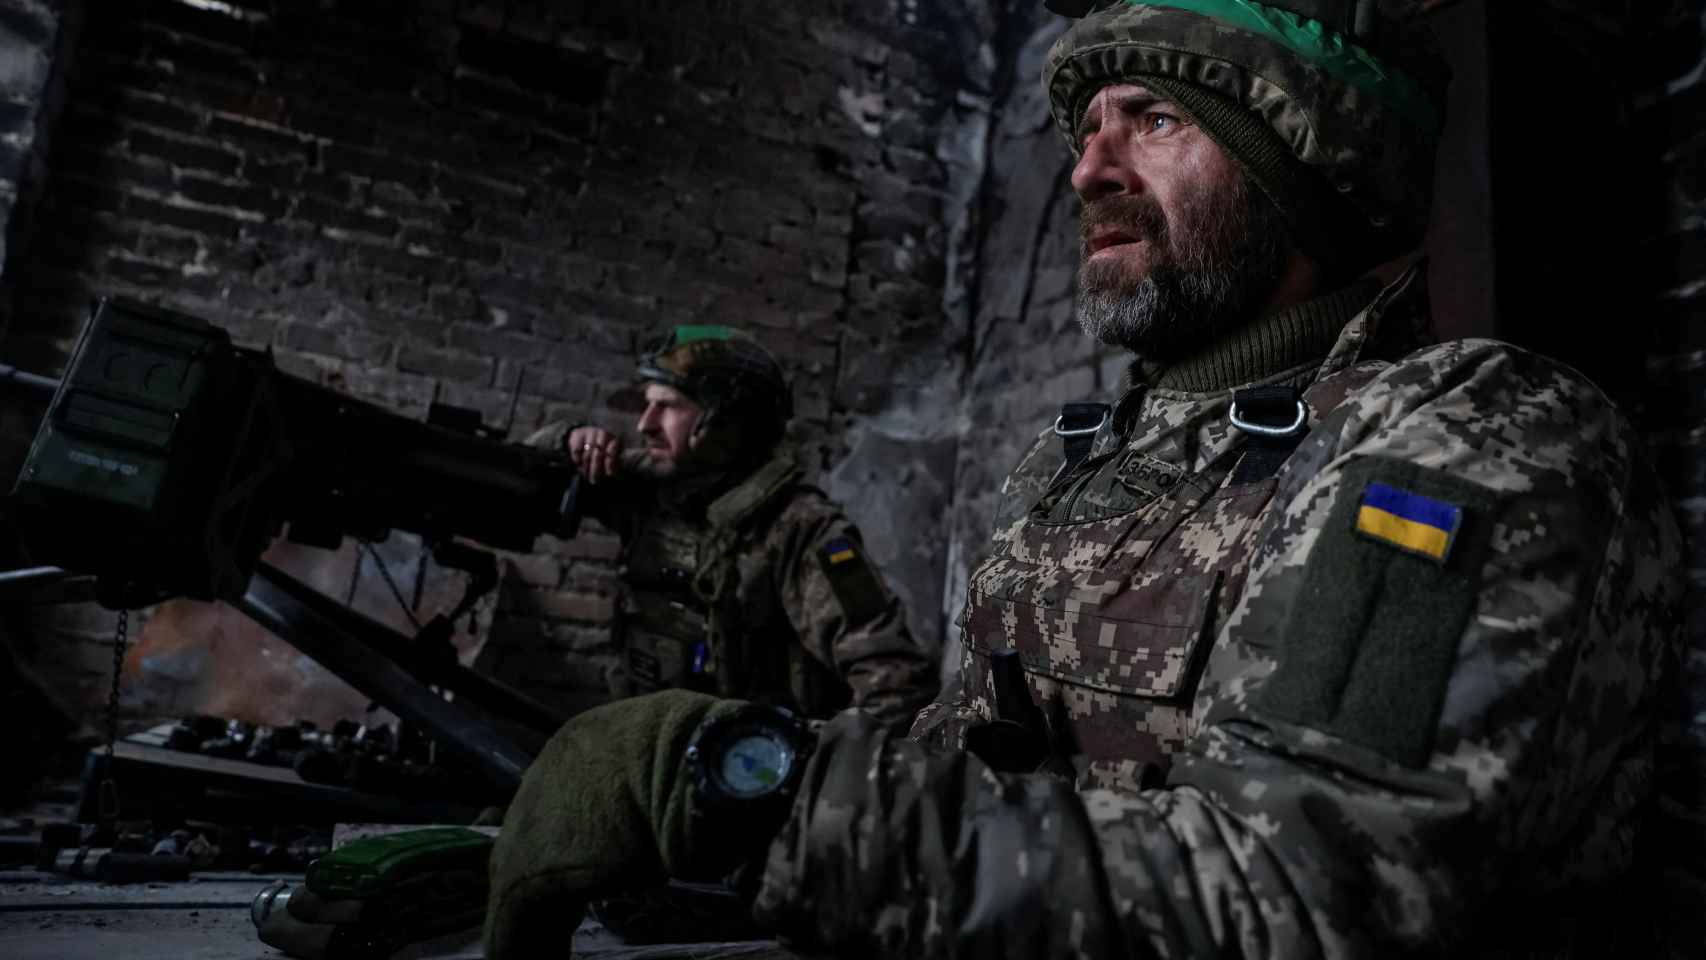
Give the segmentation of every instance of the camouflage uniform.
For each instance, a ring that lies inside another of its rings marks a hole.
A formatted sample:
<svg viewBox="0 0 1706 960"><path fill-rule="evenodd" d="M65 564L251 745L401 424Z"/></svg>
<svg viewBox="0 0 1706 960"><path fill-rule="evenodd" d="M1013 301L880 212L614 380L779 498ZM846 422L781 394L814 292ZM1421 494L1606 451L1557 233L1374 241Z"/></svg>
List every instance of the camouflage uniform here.
<svg viewBox="0 0 1706 960"><path fill-rule="evenodd" d="M848 956L1137 957L1635 956L1647 954L1628 879L1650 798L1656 740L1680 643L1679 531L1627 419L1577 372L1518 348L1486 340L1422 346L1427 310L1417 263L1376 291L1358 285L1248 324L1189 362L1139 376L1082 462L1068 468L1046 431L1007 481L991 554L969 581L961 683L923 711L907 739L846 714L827 724L788 821L771 848L756 912L798 945ZM1438 82L1424 55L1393 69L1358 44L1407 34L1372 14L1434 5L1403 0L1160 0L1078 5L1100 7L1058 41L1044 72L1057 125L1069 136L1087 98L1108 82L1144 83L1187 109L1281 210L1301 247L1349 278L1419 238L1426 216ZM991 663L1015 650L1054 755L1035 772L1000 773L964 745L998 718ZM1231 425L1232 392L1253 385L1298 388L1308 432L1278 461L1270 442Z"/></svg>
<svg viewBox="0 0 1706 960"><path fill-rule="evenodd" d="M585 511L622 536L622 593L614 652L604 654L607 687L596 694L621 697L675 686L779 705L811 717L823 717L851 704L902 728L938 691L937 659L909 634L901 604L866 560L858 530L822 491L804 482L800 467L783 455L736 481L658 482L626 476L584 488ZM533 441L560 445L567 428L555 426Z"/></svg>
<svg viewBox="0 0 1706 960"><path fill-rule="evenodd" d="M1322 360L1274 359L1255 381L1299 385L1310 412L1308 436L1273 477L1238 483L1236 465L1249 441L1228 422L1229 392L1136 386L1085 462L1051 483L1061 455L1046 431L1010 478L991 557L974 573L968 593L962 685L925 710L907 741L846 715L829 724L790 822L772 848L758 911L796 942L852 955L1038 957L1377 956L1460 948L1538 956L1570 946L1594 956L1607 912L1561 910L1538 923L1540 907L1596 902L1628 866L1650 776L1657 696L1677 646L1679 532L1626 421L1589 382L1546 359L1494 341L1460 341L1398 355L1421 305L1414 268L1355 315ZM1048 773L1000 774L960 747L968 725L991 719L988 656L1015 648L1074 781ZM1462 508L1444 563L1357 533L1360 503L1377 482Z"/></svg>

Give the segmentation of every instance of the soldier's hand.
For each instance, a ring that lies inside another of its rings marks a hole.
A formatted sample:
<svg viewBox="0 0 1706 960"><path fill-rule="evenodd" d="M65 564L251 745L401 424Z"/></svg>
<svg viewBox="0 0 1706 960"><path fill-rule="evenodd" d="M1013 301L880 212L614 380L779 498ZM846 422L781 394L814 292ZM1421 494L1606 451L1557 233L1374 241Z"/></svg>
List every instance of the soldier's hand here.
<svg viewBox="0 0 1706 960"><path fill-rule="evenodd" d="M565 444L573 461L589 482L596 483L619 472L622 439L601 428L594 426L582 426L571 431L566 439Z"/></svg>

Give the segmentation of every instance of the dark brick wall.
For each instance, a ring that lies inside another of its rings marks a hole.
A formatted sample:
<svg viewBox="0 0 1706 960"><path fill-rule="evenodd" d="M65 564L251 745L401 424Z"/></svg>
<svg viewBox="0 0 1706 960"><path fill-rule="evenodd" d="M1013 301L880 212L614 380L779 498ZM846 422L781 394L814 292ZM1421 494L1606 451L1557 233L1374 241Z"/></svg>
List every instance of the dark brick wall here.
<svg viewBox="0 0 1706 960"><path fill-rule="evenodd" d="M0 360L48 374L61 367L90 296L120 294L162 303L218 322L243 344L270 346L282 368L419 417L433 400L475 407L517 439L554 417L626 426L602 401L630 371L636 343L678 321L731 322L753 329L785 359L796 386L794 438L834 491L848 494L876 553L912 604L917 631L939 636L946 508L956 439L885 428L924 397L958 394L956 346L965 332L944 320L943 295L955 197L949 182L964 96L991 15L976 3L794 4L757 0L688 5L652 0L606 4L254 0L93 3L79 41L35 231L7 259L3 290L11 304ZM615 539L596 530L530 557L513 557L484 662L504 678L552 683L566 650L596 647L610 613ZM15 470L24 431L13 429L0 466ZM870 496L870 478L919 477Z"/></svg>

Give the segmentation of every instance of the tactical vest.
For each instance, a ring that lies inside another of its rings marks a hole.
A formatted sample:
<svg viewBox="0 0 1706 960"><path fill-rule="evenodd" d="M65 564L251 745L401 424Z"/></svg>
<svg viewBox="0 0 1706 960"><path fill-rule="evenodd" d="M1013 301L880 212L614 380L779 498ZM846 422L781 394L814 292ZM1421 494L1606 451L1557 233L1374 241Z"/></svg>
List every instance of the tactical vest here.
<svg viewBox="0 0 1706 960"><path fill-rule="evenodd" d="M1194 471L1163 455L1179 438L1176 433L1156 448L1128 444L1114 421L1105 424L1087 456L1063 460L1053 444L1037 447L1008 482L1022 499L999 512L1011 522L997 532L994 552L974 573L968 585L963 682L969 708L956 716L919 722L929 739L965 745L966 731L996 718L992 656L1016 651L1031 695L1047 722L1052 770L1074 777L1080 787L1139 789L1158 785L1192 733L1193 699L1208 682L1204 672L1214 640L1240 596L1263 519L1276 491L1284 456L1251 471L1248 460L1272 454L1250 438ZM1353 389L1375 376L1373 366L1353 367L1312 384L1300 395L1316 424ZM1228 415L1225 397L1202 402L1220 418Z"/></svg>
<svg viewBox="0 0 1706 960"><path fill-rule="evenodd" d="M673 512L642 517L625 544L623 573L624 595L618 612L617 631L626 656L626 678L618 694L640 694L668 688L686 688L726 696L751 696L739 679L745 675L744 651L733 641L742 629L734 602L739 579L738 558L740 548L763 533L764 522L803 474L791 458L776 458L709 503L702 521Z"/></svg>

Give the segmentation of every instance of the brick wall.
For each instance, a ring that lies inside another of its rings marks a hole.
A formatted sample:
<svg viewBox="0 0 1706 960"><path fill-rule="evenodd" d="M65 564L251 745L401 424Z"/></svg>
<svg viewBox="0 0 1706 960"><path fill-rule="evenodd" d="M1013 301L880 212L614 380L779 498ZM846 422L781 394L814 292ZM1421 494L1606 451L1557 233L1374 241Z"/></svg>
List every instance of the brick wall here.
<svg viewBox="0 0 1706 960"><path fill-rule="evenodd" d="M919 480L853 505L876 554L912 602L916 630L937 637L953 437L888 430L898 411L958 390L952 348L964 334L942 319L952 193L944 141L990 16L979 3L794 4L757 0L691 6L654 0L609 4L251 0L129 0L91 5L56 135L36 231L8 257L2 290L11 304L0 359L44 374L61 368L90 296L118 294L161 303L220 323L242 344L271 347L281 367L416 417L434 400L473 407L516 439L555 417L626 426L602 401L631 371L635 345L671 323L723 321L754 328L790 368L799 412L791 434L834 490L857 492L908 471ZM598 646L611 610L615 539L596 530L530 557L512 557L485 663L505 678L556 684L564 651ZM16 469L23 431L12 431L0 468Z"/></svg>

